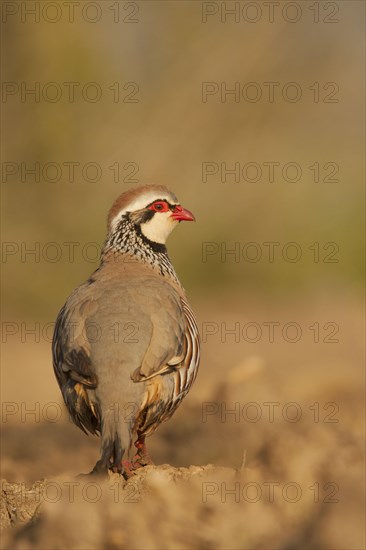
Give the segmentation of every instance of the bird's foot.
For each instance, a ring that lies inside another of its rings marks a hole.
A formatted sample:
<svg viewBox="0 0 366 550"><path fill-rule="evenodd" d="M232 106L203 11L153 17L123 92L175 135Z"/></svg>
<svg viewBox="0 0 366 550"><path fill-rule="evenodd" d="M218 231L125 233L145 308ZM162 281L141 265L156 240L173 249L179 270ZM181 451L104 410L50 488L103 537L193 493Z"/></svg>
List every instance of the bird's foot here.
<svg viewBox="0 0 366 550"><path fill-rule="evenodd" d="M125 460L120 463L121 464L113 465L110 469L113 473L117 473L121 475L127 480L131 478L134 474L135 467L133 462Z"/></svg>
<svg viewBox="0 0 366 550"><path fill-rule="evenodd" d="M77 478L87 478L91 477L96 478L94 477L107 478L108 476L108 468L102 461L98 461L95 465L94 467L89 473L85 474L82 473L77 476Z"/></svg>
<svg viewBox="0 0 366 550"><path fill-rule="evenodd" d="M154 464L151 458L148 453L144 454L138 454L137 453L133 459L134 470L145 466L151 465L155 465Z"/></svg>

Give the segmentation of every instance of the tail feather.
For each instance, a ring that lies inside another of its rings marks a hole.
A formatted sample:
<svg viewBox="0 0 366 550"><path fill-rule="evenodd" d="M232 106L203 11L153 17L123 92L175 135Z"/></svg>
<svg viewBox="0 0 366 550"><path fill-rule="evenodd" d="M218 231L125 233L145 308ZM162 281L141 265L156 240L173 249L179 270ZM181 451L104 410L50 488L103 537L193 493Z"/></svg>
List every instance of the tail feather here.
<svg viewBox="0 0 366 550"><path fill-rule="evenodd" d="M114 466L119 469L125 452L129 452L132 444L132 435L131 424L123 419L120 419L115 407L113 407L103 411L101 427L101 436L102 440L101 445L101 462L107 467Z"/></svg>

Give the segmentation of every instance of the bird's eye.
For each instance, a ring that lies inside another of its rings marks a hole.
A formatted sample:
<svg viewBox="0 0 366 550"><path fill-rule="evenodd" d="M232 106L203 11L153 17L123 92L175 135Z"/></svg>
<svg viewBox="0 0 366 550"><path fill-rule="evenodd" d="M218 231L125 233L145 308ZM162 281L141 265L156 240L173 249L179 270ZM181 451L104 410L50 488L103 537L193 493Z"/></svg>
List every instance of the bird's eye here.
<svg viewBox="0 0 366 550"><path fill-rule="evenodd" d="M164 212L168 211L169 208L167 203L164 201L156 201L156 202L152 204L149 208L154 211L160 212Z"/></svg>

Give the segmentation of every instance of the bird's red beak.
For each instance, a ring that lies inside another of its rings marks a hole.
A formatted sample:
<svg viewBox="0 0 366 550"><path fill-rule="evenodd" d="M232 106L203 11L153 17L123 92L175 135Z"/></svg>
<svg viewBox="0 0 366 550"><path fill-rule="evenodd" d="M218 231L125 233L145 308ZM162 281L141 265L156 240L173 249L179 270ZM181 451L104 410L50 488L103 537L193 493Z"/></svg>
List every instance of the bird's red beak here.
<svg viewBox="0 0 366 550"><path fill-rule="evenodd" d="M195 218L193 214L188 210L184 208L179 205L177 205L174 209L174 210L171 216L174 220L179 221L195 221Z"/></svg>

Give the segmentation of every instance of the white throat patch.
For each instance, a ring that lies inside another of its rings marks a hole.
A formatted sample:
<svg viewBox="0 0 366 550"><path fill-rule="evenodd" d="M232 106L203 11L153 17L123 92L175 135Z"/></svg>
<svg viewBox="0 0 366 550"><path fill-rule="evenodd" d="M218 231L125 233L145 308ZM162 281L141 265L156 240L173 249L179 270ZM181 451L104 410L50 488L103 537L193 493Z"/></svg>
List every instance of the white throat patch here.
<svg viewBox="0 0 366 550"><path fill-rule="evenodd" d="M152 219L146 222L141 224L141 231L144 236L151 241L161 244L165 244L167 239L167 238L179 222L172 219L171 212L164 212L162 213L156 212Z"/></svg>

